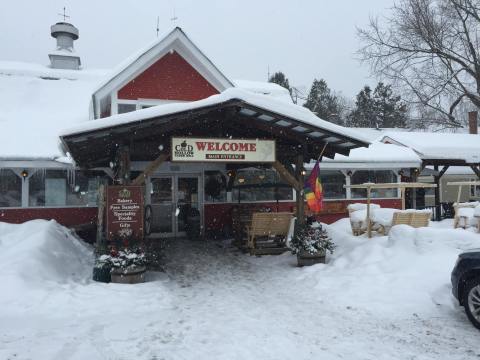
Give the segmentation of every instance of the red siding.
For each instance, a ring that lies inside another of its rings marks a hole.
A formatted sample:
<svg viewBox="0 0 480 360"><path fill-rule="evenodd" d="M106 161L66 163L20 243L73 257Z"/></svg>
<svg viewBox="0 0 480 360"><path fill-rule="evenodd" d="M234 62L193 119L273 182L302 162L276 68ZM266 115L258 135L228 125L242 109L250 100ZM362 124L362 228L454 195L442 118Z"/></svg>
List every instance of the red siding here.
<svg viewBox="0 0 480 360"><path fill-rule="evenodd" d="M204 99L219 92L183 58L176 52L172 52L167 54L160 59L146 70L118 91L118 99L122 99L135 100L140 98L149 99L175 100L192 101Z"/></svg>
<svg viewBox="0 0 480 360"><path fill-rule="evenodd" d="M232 226L232 207L236 205L236 203L231 203L225 204L205 204L204 209L205 227L207 231L218 230L222 229L225 226ZM351 203L356 203L358 202L365 203L365 200L340 200L338 201L326 202L331 204L333 203L342 204L341 208L345 211L318 215L317 219L323 223L330 224L342 218L347 217L346 206ZM375 199L371 202L378 204L382 207L387 208L394 208L401 209L401 199ZM240 203L243 205L251 205L253 209L264 207L270 207L275 211L277 210L277 206L276 202L272 202L268 203L254 203L250 204L246 203ZM295 206L295 202L282 202L278 204L279 206L279 211L286 211L293 212Z"/></svg>
<svg viewBox="0 0 480 360"><path fill-rule="evenodd" d="M69 227L91 223L96 223L97 217L97 207L85 207L83 208L37 208L15 209L6 209L0 210L0 221L10 223L21 223L36 219L54 220L63 225Z"/></svg>

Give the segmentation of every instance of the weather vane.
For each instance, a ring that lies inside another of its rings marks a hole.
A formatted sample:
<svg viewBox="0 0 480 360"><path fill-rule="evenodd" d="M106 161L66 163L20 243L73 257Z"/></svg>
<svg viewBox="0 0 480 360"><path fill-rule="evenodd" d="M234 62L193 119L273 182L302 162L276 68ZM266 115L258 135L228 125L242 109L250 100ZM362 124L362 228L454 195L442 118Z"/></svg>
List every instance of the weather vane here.
<svg viewBox="0 0 480 360"><path fill-rule="evenodd" d="M63 17L64 23L68 17L69 18L71 17L67 15L66 14L66 7L63 7L63 14L59 13L58 14L58 15Z"/></svg>
<svg viewBox="0 0 480 360"><path fill-rule="evenodd" d="M175 7L173 7L173 17L169 20L173 21L174 25L176 22L177 19L178 21L178 17L176 16Z"/></svg>

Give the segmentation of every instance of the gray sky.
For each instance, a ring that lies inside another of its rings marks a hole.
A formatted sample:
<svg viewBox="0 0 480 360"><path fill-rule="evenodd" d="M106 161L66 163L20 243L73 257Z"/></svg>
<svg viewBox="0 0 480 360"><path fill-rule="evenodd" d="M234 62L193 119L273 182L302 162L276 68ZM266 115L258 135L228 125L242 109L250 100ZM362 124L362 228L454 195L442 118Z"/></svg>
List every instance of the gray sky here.
<svg viewBox="0 0 480 360"><path fill-rule="evenodd" d="M370 79L368 66L361 66L354 57L359 45L356 35L356 26L364 26L368 21L369 16L386 14L394 0L289 0L113 0L2 0L0 7L0 60L48 63L47 52L54 48L54 39L50 37L49 26L62 18L57 15L65 5L71 22L80 29L80 39L74 44L82 59L83 65L88 68L112 68L133 52L143 47L155 38L156 18L160 15L160 33L167 33L174 25L172 19L174 7L178 18L176 22L219 68L231 79L266 80L268 66L271 72L282 70L294 85L302 85L309 88L314 78L325 78L331 88L352 98L364 84L375 84L375 79Z"/></svg>

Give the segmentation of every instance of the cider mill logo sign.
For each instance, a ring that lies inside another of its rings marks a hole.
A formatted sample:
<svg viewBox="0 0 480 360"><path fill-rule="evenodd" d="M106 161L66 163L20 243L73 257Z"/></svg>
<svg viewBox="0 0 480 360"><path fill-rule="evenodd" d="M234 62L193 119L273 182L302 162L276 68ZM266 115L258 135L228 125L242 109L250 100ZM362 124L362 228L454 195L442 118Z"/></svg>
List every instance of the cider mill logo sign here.
<svg viewBox="0 0 480 360"><path fill-rule="evenodd" d="M175 145L174 150L174 156L180 158L193 158L194 156L194 148L192 145L188 145L185 139L179 144Z"/></svg>
<svg viewBox="0 0 480 360"><path fill-rule="evenodd" d="M275 154L275 140L244 139L222 139L200 138L178 138L172 137L172 161L200 162L274 162L276 157Z"/></svg>

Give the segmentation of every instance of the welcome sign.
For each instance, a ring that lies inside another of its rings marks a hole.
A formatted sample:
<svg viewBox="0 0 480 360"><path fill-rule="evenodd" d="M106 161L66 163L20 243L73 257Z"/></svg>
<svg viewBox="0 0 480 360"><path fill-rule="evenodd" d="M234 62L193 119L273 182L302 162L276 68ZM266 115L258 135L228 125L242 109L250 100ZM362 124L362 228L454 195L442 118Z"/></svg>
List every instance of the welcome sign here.
<svg viewBox="0 0 480 360"><path fill-rule="evenodd" d="M172 161L183 162L261 162L265 163L274 162L276 158L275 140L245 139L223 139L201 138L177 137L172 137L172 153L171 157Z"/></svg>

